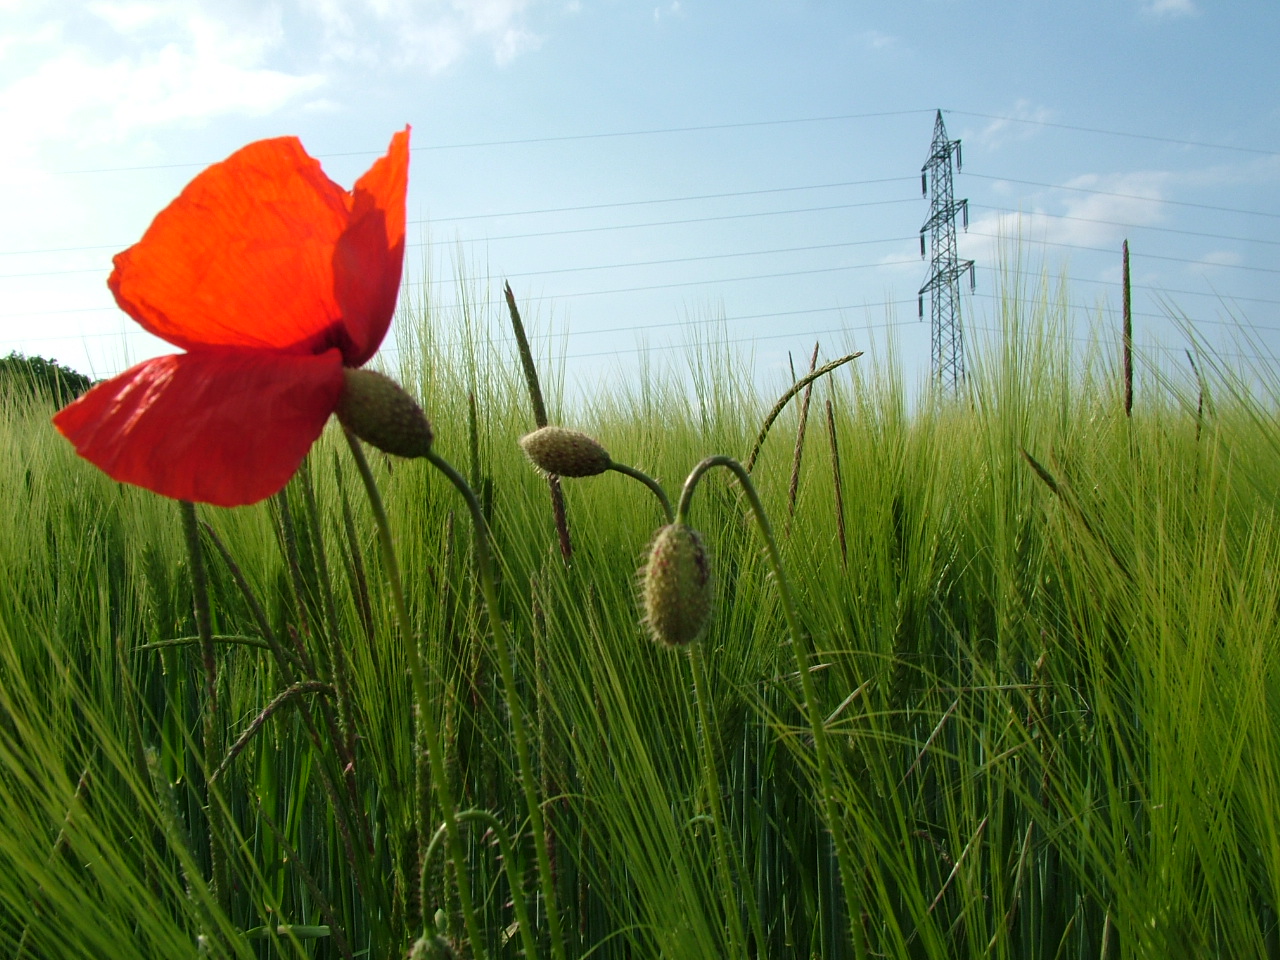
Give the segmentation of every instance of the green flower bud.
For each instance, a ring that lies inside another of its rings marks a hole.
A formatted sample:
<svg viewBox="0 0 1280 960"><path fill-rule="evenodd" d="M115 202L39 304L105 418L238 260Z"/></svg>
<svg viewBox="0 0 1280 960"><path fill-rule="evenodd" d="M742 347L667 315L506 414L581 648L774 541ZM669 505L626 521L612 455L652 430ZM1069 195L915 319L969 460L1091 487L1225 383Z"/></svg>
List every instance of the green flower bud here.
<svg viewBox="0 0 1280 960"><path fill-rule="evenodd" d="M339 420L358 437L380 450L407 458L427 456L434 438L429 423L418 403L391 378L371 370L344 368L345 386L336 411Z"/></svg>
<svg viewBox="0 0 1280 960"><path fill-rule="evenodd" d="M560 427L548 426L539 429L521 438L520 443L525 453L538 469L548 474L574 478L595 476L608 470L612 462L610 456L596 440L581 432Z"/></svg>
<svg viewBox="0 0 1280 960"><path fill-rule="evenodd" d="M672 524L662 528L655 537L643 572L642 591L646 625L655 641L670 647L683 646L697 639L704 629L710 617L712 602L712 574L709 556L699 535L685 524Z"/></svg>

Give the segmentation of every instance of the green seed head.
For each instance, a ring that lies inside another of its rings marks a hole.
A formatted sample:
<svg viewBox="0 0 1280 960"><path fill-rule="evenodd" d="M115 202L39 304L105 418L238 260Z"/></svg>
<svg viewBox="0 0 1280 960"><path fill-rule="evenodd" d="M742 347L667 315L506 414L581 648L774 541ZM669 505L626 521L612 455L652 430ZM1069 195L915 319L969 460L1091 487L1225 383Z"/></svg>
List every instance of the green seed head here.
<svg viewBox="0 0 1280 960"><path fill-rule="evenodd" d="M712 577L710 560L702 540L694 530L684 524L672 524L662 528L654 539L643 574L642 589L646 625L655 641L670 647L683 646L698 638L709 620L712 602Z"/></svg>
<svg viewBox="0 0 1280 960"><path fill-rule="evenodd" d="M519 441L525 453L538 469L547 474L573 478L594 476L605 472L612 463L610 456L596 440L581 432L560 427L546 426L526 435Z"/></svg>
<svg viewBox="0 0 1280 960"><path fill-rule="evenodd" d="M358 437L383 451L407 458L427 456L434 436L421 408L413 398L389 377L371 370L346 368L344 390L336 411L339 420Z"/></svg>

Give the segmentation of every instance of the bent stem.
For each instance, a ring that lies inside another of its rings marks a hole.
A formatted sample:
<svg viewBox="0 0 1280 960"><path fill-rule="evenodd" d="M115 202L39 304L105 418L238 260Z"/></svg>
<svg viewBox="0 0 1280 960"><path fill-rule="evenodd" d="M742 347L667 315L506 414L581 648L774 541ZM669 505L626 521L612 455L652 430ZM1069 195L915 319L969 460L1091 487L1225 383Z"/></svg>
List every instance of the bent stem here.
<svg viewBox="0 0 1280 960"><path fill-rule="evenodd" d="M607 469L629 476L643 483L655 494L661 505L668 524L674 522L674 515L670 501L665 491L657 481L642 471L621 463L611 462Z"/></svg>
<svg viewBox="0 0 1280 960"><path fill-rule="evenodd" d="M408 660L418 722L425 735L433 785L442 810L450 857L453 861L460 908L474 954L479 957L485 956L485 943L474 912L466 856L458 826L456 808L444 764L443 746L432 711L425 670L421 661L405 602L403 588L386 512L372 472L355 435L344 426L343 431L366 490L374 516L396 615L403 637L409 649Z"/></svg>
<svg viewBox="0 0 1280 960"><path fill-rule="evenodd" d="M433 449L427 453L426 459L446 476L466 501L472 517L477 566L487 608L512 725L512 731L527 811L534 836L540 884L544 900L554 959L564 960L565 953L543 813L539 802L530 755L523 710L516 685L511 649L499 607L495 580L488 542L489 532L480 504L474 492L459 472Z"/></svg>
<svg viewBox="0 0 1280 960"><path fill-rule="evenodd" d="M796 608L770 523L747 470L736 459L723 455L703 459L694 469L686 480L676 512L676 523L684 523L695 488L702 475L719 465L731 471L738 480L746 495L766 546L767 556L780 592L801 686L805 709L815 747L821 791L821 809L831 832L844 891L850 931L856 957L865 957L860 909L854 884L856 875L845 829L838 807L831 772L831 761L824 720L820 712L810 668L813 652L806 634L801 630Z"/></svg>
<svg viewBox="0 0 1280 960"><path fill-rule="evenodd" d="M492 833L498 844L503 864L506 871L518 928L527 958L536 958L538 954L524 899L520 894L522 877L524 873L523 863L503 824L490 812L480 809L469 809L458 812L457 819L461 822L476 821ZM421 898L425 903L426 886L425 882L426 870L439 843L442 828L438 828L428 845L422 859Z"/></svg>

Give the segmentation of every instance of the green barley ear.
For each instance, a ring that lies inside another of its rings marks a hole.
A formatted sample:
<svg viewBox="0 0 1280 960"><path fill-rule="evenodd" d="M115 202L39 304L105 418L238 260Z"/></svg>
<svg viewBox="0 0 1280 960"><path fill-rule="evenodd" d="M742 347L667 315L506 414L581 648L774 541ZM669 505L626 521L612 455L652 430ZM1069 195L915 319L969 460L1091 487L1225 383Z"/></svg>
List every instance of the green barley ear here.
<svg viewBox="0 0 1280 960"><path fill-rule="evenodd" d="M391 378L371 370L344 368L345 386L336 411L339 421L359 438L383 451L407 458L424 457L429 453L433 437L429 422L418 403Z"/></svg>
<svg viewBox="0 0 1280 960"><path fill-rule="evenodd" d="M582 432L554 426L546 426L522 437L520 443L525 453L537 468L546 474L574 478L594 476L606 472L613 462L606 450L594 439Z"/></svg>
<svg viewBox="0 0 1280 960"><path fill-rule="evenodd" d="M685 646L700 636L710 617L712 602L712 574L709 556L699 535L685 524L676 523L661 528L653 541L643 573L642 592L646 625L655 641L669 647Z"/></svg>

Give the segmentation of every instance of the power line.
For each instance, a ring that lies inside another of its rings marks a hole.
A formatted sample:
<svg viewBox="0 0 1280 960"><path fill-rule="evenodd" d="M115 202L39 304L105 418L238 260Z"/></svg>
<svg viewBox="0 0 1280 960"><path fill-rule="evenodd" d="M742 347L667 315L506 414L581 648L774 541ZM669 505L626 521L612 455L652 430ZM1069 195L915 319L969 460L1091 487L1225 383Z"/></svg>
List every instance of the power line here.
<svg viewBox="0 0 1280 960"><path fill-rule="evenodd" d="M772 319L812 314L898 306L913 303L913 298L866 303L858 306L848 305L733 316L719 316L701 320L687 320L629 325L580 332L574 336L588 336L646 331L670 328L694 328L708 325L737 323L751 320ZM752 336L717 342L729 344L754 342L758 340L780 339L793 336L807 337L832 333L899 326L914 326L915 321L890 321L882 324L850 326L816 331L798 331L760 336ZM643 352L644 347L633 350L616 350L566 355L566 359L578 359L626 353ZM484 337L486 344L509 345L517 343L513 336ZM532 342L549 341L560 338L564 334L548 333L529 337ZM445 350L463 347L463 340L454 340L443 345ZM401 350L393 346L380 351L385 354L399 354ZM671 349L681 345L669 345L659 349Z"/></svg>
<svg viewBox="0 0 1280 960"><path fill-rule="evenodd" d="M457 241L430 241L414 244L406 244L407 247L422 246L452 246L458 242L471 243L486 243L507 240L569 235L607 231L696 224L765 217L841 210L915 202L915 198L897 199L790 209L775 211L767 211L640 223L578 228L474 238Z"/></svg>
<svg viewBox="0 0 1280 960"><path fill-rule="evenodd" d="M994 115L964 111L945 110L944 112L973 117L1069 130L1094 134L1136 139L1186 146L1248 153L1267 156L1280 156L1279 151L1187 140L1122 131L1101 129L1026 118Z"/></svg>
<svg viewBox="0 0 1280 960"><path fill-rule="evenodd" d="M875 268L881 266L916 264L917 260L911 259L878 263L847 265L725 278L712 278L689 281L683 281L600 290L582 291L558 294L549 294L527 298L532 301L563 300L602 295L611 295L727 283L743 283L753 281ZM494 299L478 302L472 306L489 307L500 305L506 301Z"/></svg>
<svg viewBox="0 0 1280 960"><path fill-rule="evenodd" d="M1153 231L1193 237L1280 246L1280 240L1276 240L1215 234L1156 226L1048 213L1040 211L1024 211L978 204L972 204L975 208L993 211L997 213L1014 215L1029 218L1042 218L1121 227L1127 230L1140 230Z"/></svg>
<svg viewBox="0 0 1280 960"><path fill-rule="evenodd" d="M441 144L426 144L412 147L413 153L505 146L514 146L740 129L900 117L934 113L932 109L906 110L682 126L537 137L499 139ZM963 116L1063 129L1100 135L1139 139L1170 144L1274 156L1280 155L1277 151L1164 137L1023 118L947 109L942 112ZM204 167L218 161L187 162L178 163L70 169L49 172L56 175L78 175ZM353 157L382 156L382 150L328 152L316 155L320 160Z"/></svg>
<svg viewBox="0 0 1280 960"><path fill-rule="evenodd" d="M1151 343L1135 344L1135 349L1156 353L1185 355L1185 347ZM1273 355L1266 355L1255 353L1231 352L1220 352L1215 350L1213 356L1219 358L1249 359L1255 362L1265 360L1274 362L1278 359ZM1047 338L1064 342L1072 342L1090 344L1097 342L1095 338L1070 336L1057 334L1049 334ZM969 329L1000 334L1005 332L1001 327L974 325Z"/></svg>
<svg viewBox="0 0 1280 960"><path fill-rule="evenodd" d="M788 192L914 181L915 177L891 177L808 185L788 186L755 190L665 198L653 198L521 211L508 211L489 214L466 214L450 217L409 221L410 224L444 223L565 212L578 212L601 209L740 197ZM1087 194L1220 212L1280 219L1280 213L1198 203L1008 177L970 172L964 173L967 178L978 179ZM122 241L114 243L68 247L0 251L0 256L19 256L123 249L136 241ZM81 270L40 273L7 274L1 276L40 276L93 271ZM506 237L488 239L512 239Z"/></svg>
<svg viewBox="0 0 1280 960"><path fill-rule="evenodd" d="M631 261L608 264L601 264L502 274L504 279L520 279L569 273L666 265L745 257L835 249L914 240L914 237L898 237L768 249L764 250L711 254L643 261ZM454 285L457 280L445 278L419 281L413 284L420 287L427 286ZM874 263L854 266L874 266Z"/></svg>
<svg viewBox="0 0 1280 960"><path fill-rule="evenodd" d="M1138 200L1175 206L1180 206L1226 213L1243 214L1280 219L1280 213L1227 207L1132 194L1114 192L1081 187L1047 183L1036 181L968 172L964 176L971 178L1018 184L1056 190L1070 191L1093 195Z"/></svg>
<svg viewBox="0 0 1280 960"><path fill-rule="evenodd" d="M740 277L638 286L613 290L573 292L522 297L525 302L555 301L586 296L638 292L675 287L749 281L784 276L871 268L882 266L914 264L918 261L913 258L907 260L858 264L829 268L820 268L781 274L759 274ZM0 343L45 342L109 338L147 333L139 327L113 332L73 334L5 339ZM682 325L685 321L647 324L582 331L582 335L589 335ZM1154 296L1175 295L1216 296L1203 291L1171 290L1138 284L1134 289ZM31 314L21 313L0 315L0 319L71 312L99 312L116 311L115 307L105 306ZM1035 298L1013 297L1006 293L974 293L974 297L987 300L1010 300L1025 304L1036 304L1041 302ZM467 308L503 306L506 302L497 298L467 304ZM433 305L432 312L445 313L461 309L461 303ZM1196 319L1195 323L1230 326L1237 325L1237 321L1206 319ZM1165 313L1136 312L1134 316L1158 320L1169 320ZM1096 306L1070 302L1065 306L1085 313L1095 310ZM1276 304L1280 301L1240 297L1232 300ZM1253 325L1254 329L1280 333L1280 327ZM772 318L789 313L755 315L738 319ZM1115 286L1100 280L1078 280L1071 283L1087 283ZM892 305L909 302L895 300L869 306ZM852 304L841 307L820 309L856 309ZM538 273L509 275L513 277L537 276ZM422 283L449 283L453 281L425 281ZM554 270L546 273L561 273L567 270Z"/></svg>
<svg viewBox="0 0 1280 960"><path fill-rule="evenodd" d="M896 117L933 112L919 109L894 111L712 124L525 138L500 139L446 144L427 144L411 147L412 153L500 146L509 146L578 141L738 129ZM73 169L49 172L57 175L93 174L201 167L206 167L217 161ZM383 150L318 153L316 159L324 160L336 158L382 156Z"/></svg>
<svg viewBox="0 0 1280 960"><path fill-rule="evenodd" d="M913 259L812 269L772 274L759 274L737 277L666 283L600 290L537 295L520 298L528 302L559 301L591 296L610 295L722 283L742 283L751 281L898 265L916 264L917 260ZM96 339L146 333L141 327L117 332L75 334L7 339L1 343L70 341L84 339ZM679 326L681 321L669 324L645 324L634 327L611 328L583 331L584 335L650 327ZM1183 293L1205 296L1214 294L1191 291L1167 291L1159 288L1140 286L1134 288L1157 296L1166 293ZM1031 304L1040 302L1030 298L1015 298L1000 294L973 294L979 298L997 300L1002 299ZM506 301L498 299L487 299L466 304L469 309L502 306ZM445 313L461 309L463 305L456 303L433 305L432 312ZM1151 319L1169 319L1165 314L1136 312L1132 315ZM1196 319L1196 323L1234 325L1235 321ZM1083 304L1067 303L1069 308L1086 312L1095 308ZM105 312L115 307L82 308L80 312ZM44 314L0 314L1 319ZM1257 326L1256 329L1280 332L1280 328ZM784 313L759 315L765 317L788 315ZM50 314L73 311L49 311ZM1265 303L1274 303L1278 301L1260 300ZM1099 284L1104 281L1087 281Z"/></svg>
<svg viewBox="0 0 1280 960"><path fill-rule="evenodd" d="M1250 266L1241 264L1207 263L1201 259L1182 258L1170 256L1144 253L1134 255L1138 258L1183 263L1218 269L1244 270L1254 272L1280 274L1280 269ZM1111 248L1097 247L1053 241L1019 238L1018 243L1032 243L1042 246L1056 247L1102 253L1115 254L1115 250ZM1005 236L972 230L967 235L999 240L1010 240Z"/></svg>
<svg viewBox="0 0 1280 960"><path fill-rule="evenodd" d="M1036 306L1043 305L1044 300L1033 297L1023 297L1013 296L1006 293L973 293L973 298ZM1095 313L1101 304L1090 305L1068 301L1060 305L1069 310L1085 314ZM1197 319L1192 320L1193 325L1242 326L1237 320ZM1172 319L1169 314L1135 311L1130 315L1139 318L1162 321L1168 321ZM1275 327L1249 324L1250 329L1280 333L1280 327Z"/></svg>
<svg viewBox="0 0 1280 960"><path fill-rule="evenodd" d="M749 251L668 258L644 261L637 261L502 274L507 280L556 274L648 266L657 266L733 258L826 250L911 240L915 237L902 237L870 240L848 241ZM105 266L77 270L0 274L0 279L106 272ZM417 286L454 284L457 280L446 278L411 282Z"/></svg>
<svg viewBox="0 0 1280 960"><path fill-rule="evenodd" d="M484 219L498 219L510 217L606 209L623 207L733 198L799 191L839 188L914 181L914 176L869 179L809 185L791 186L666 198L657 198L589 204L552 208L482 214L476 214L408 221L409 224L439 223Z"/></svg>
<svg viewBox="0 0 1280 960"><path fill-rule="evenodd" d="M1280 269L1236 264L1212 264L1196 259L1144 253L1137 253L1135 258L1187 264L1196 266L1274 274L1280 274ZM19 312L0 314L0 319L114 311L114 306L102 306ZM1019 238L1019 243L1108 254L1116 253L1111 248L1091 246L1054 241ZM902 242L913 238L897 237L865 241L818 245L810 247L780 248L777 252L787 252L861 245ZM575 269L604 269L609 266L628 267L627 263L586 268L566 268L559 270L538 271L508 275L512 277L527 277L566 272L571 272ZM624 292L688 285L706 282L729 282L712 280L628 288ZM694 260L738 256L761 255L771 251L758 251L742 254L712 255L687 259ZM1001 241L1010 239L1001 235L971 230L968 235ZM889 266L912 261L893 261L888 263L849 266L835 269L853 269L868 266ZM592 295L587 292L559 295L563 298ZM1161 292L1159 288L1139 287L1155 293ZM684 258L672 258L672 262L681 262ZM666 261L654 261L652 265L658 265ZM443 280L430 282L447 283L452 281ZM650 265L640 261L637 266ZM762 275L739 279L754 279ZM411 244L408 246L422 246L425 244ZM1272 302L1261 299L1257 302Z"/></svg>
<svg viewBox="0 0 1280 960"><path fill-rule="evenodd" d="M904 306L913 302L913 298L872 302L708 318L704 320L683 320L655 323L632 324L578 331L572 335L576 338L675 328L692 328L719 323L732 323ZM857 330L896 327L913 328L920 326L919 321L891 321L883 324L863 325L744 337L722 342L729 344L857 331ZM45 337L31 337L2 341L10 344L135 336L148 334L141 328L132 328L116 332ZM971 296L979 299L1038 306L1043 302L1040 298L1011 296L1007 293L976 293ZM581 359L641 352L648 348L632 350L612 350L566 355L566 359ZM1069 310L1085 314L1096 312L1097 306L1068 302L1062 305ZM1192 325L1241 326L1238 322L1229 320L1195 319ZM1169 315L1137 311L1133 316L1158 321L1170 321ZM1260 325L1247 325L1250 330L1280 333L1280 328ZM498 344L515 343L512 337L487 338L487 342ZM530 337L534 341L555 339L563 334L549 333ZM1000 329L969 323L967 329L996 332ZM1217 356L1264 359L1256 355L1218 353ZM1160 345L1147 344L1142 349L1174 350ZM459 305L451 304L436 308L442 312L457 309ZM381 350L382 354L395 354L401 351L391 346ZM1094 341L1084 337L1065 337L1078 342L1087 343Z"/></svg>
<svg viewBox="0 0 1280 960"><path fill-rule="evenodd" d="M461 242L482 243L503 240L534 238L592 232L664 226L688 225L698 223L860 208L914 202L914 198L893 199L777 210L649 222L634 224L622 224L467 239ZM106 249L119 251L137 241L76 247L0 251L0 256L15 256L89 251ZM525 215L525 211L510 214L472 215L438 221L426 220L407 221L407 225L420 225L454 220L496 218L507 216ZM587 209L677 201L654 200L611 204L587 205L576 209ZM428 246L453 245L457 240L407 243L406 248ZM769 193L795 189L816 189L807 187L757 191L747 191L740 194L725 194L721 196L749 195L753 193ZM889 179L885 181L913 181L913 177ZM5 276L24 276L36 274L10 274ZM867 183L882 181L861 181Z"/></svg>
<svg viewBox="0 0 1280 960"><path fill-rule="evenodd" d="M1280 300L1254 297L1249 297L1232 295L1228 296L1215 291L1197 291L1140 285L1134 284L1131 288L1136 291L1143 291L1156 295L1181 295L1213 298L1225 301L1258 303L1272 305L1280 305ZM1116 286L1113 281L1083 278L1072 278L1071 283L1101 284L1110 287Z"/></svg>

